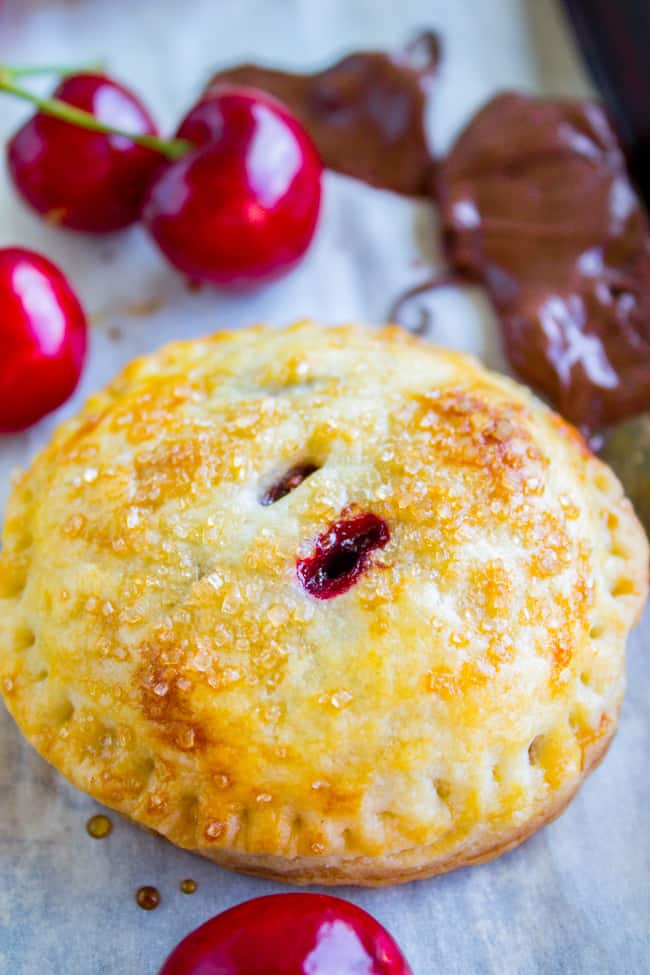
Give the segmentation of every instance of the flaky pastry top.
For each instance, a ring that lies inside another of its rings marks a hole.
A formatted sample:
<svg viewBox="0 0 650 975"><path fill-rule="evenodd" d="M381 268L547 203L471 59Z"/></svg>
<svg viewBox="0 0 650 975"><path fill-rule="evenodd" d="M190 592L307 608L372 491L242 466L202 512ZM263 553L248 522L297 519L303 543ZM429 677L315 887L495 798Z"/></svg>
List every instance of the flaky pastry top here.
<svg viewBox="0 0 650 975"><path fill-rule="evenodd" d="M584 750L612 727L622 695L624 642L646 596L648 552L645 537L612 472L591 454L578 434L524 389L465 356L429 346L397 329L328 328L307 322L279 331L259 327L171 345L130 365L58 432L14 486L6 517L0 567L0 686L17 723L40 752L80 788L184 846L314 858L392 856L425 845L440 853L496 827L525 821L547 797L580 775ZM369 512L388 525L389 541L370 553L353 585L332 599L319 599L306 590L296 568L332 524ZM269 486L300 466L314 469L289 492L268 504Z"/></svg>

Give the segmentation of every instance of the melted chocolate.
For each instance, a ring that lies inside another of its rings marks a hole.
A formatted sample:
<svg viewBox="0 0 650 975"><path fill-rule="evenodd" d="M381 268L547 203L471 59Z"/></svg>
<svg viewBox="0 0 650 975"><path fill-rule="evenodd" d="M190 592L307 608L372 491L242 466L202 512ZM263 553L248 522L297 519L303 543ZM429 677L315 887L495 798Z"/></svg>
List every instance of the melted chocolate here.
<svg viewBox="0 0 650 975"><path fill-rule="evenodd" d="M453 267L486 285L501 319L506 351L516 373L551 399L565 416L586 429L594 429L650 408L650 228L647 216L629 180L618 141L603 109L593 102L542 100L518 94L503 94L490 101L465 128L438 172L438 187L449 259Z"/></svg>
<svg viewBox="0 0 650 975"><path fill-rule="evenodd" d="M438 36L427 32L399 53L366 52L353 54L318 74L295 74L248 64L216 73L205 93L224 81L264 89L284 101L310 131L326 166L379 187L410 195L436 195L441 204L450 271L432 281L431 287L462 279L484 283L500 316L506 352L515 371L583 429L592 430L650 409L650 228L647 216L629 180L620 146L604 110L593 102L537 99L518 94L498 95L477 114L457 140L447 158L435 165L428 148L424 120L428 87L441 58ZM418 285L394 304L392 317L399 321L412 297L427 287ZM428 331L431 322L421 315L413 330Z"/></svg>
<svg viewBox="0 0 650 975"><path fill-rule="evenodd" d="M421 305L415 309L415 314L407 310L413 306L413 299L436 289L471 282L471 278L459 271L451 270L436 274L400 294L390 307L387 321L398 324L415 335L429 335L433 330L434 317L429 309L425 306Z"/></svg>
<svg viewBox="0 0 650 975"><path fill-rule="evenodd" d="M243 65L219 72L211 79L206 95L218 84L226 82L263 89L284 102L310 132L326 167L364 181L374 186L409 195L426 195L430 193L432 164L424 123L427 90L441 58L438 36L425 32L402 51L391 54L380 52L356 52L323 71L313 74L296 74L254 65Z"/></svg>

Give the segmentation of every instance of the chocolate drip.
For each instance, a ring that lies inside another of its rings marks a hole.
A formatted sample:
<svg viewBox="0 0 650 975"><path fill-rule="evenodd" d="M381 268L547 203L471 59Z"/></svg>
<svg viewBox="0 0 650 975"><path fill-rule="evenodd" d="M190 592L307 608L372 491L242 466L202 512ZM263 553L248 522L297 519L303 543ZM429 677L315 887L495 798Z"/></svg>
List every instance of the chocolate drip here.
<svg viewBox="0 0 650 975"><path fill-rule="evenodd" d="M449 259L453 266L485 284L500 315L506 351L514 369L528 383L546 394L565 416L586 429L595 429L650 408L650 228L647 216L629 180L619 145L604 110L594 102L534 99L520 94L503 94L490 101L466 127L439 170L438 187Z"/></svg>
<svg viewBox="0 0 650 975"><path fill-rule="evenodd" d="M427 92L440 60L440 43L436 34L429 32L418 37L403 50L392 54L380 52L356 52L321 72L313 74L296 74L250 64L218 72L211 80L205 94L224 82L263 89L283 101L307 128L316 144L325 166L378 187L409 195L426 195L430 192L432 163L424 123Z"/></svg>
<svg viewBox="0 0 650 975"><path fill-rule="evenodd" d="M429 309L422 305L416 307L417 320L410 309L415 304L414 299L422 295L441 288L464 283L470 280L465 274L460 271L451 270L435 274L419 284L411 287L397 297L391 306L388 315L388 321L397 324L416 335L428 335L433 331L434 319Z"/></svg>

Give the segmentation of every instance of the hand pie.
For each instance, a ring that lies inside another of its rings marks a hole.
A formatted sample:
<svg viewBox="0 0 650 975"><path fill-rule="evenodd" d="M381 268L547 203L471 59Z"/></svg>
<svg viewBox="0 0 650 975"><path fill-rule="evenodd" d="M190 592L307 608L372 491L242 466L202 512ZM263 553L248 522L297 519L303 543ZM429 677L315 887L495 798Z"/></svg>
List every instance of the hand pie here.
<svg viewBox="0 0 650 975"><path fill-rule="evenodd" d="M577 432L516 383L486 371L470 358L430 346L396 329L331 328L303 322L286 330L249 329L171 345L132 364L59 431L14 488L7 512L0 566L0 686L17 724L36 749L80 789L174 842L232 868L298 883L390 884L489 859L514 846L559 814L606 750L615 730L623 691L625 638L647 595L647 541L613 473L590 453Z"/></svg>

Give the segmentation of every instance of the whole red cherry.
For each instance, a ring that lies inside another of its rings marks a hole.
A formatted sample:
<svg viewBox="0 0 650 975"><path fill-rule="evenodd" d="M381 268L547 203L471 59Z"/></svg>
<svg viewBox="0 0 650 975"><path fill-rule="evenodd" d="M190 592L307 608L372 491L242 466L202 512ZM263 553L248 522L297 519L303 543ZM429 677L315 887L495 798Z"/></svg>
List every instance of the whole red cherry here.
<svg viewBox="0 0 650 975"><path fill-rule="evenodd" d="M178 129L178 136L198 146L194 151L163 167L151 185L142 215L151 235L172 264L193 279L222 286L247 287L286 273L299 261L312 240L320 209L322 165L314 145L301 124L274 98L252 89L223 85L192 109Z"/></svg>
<svg viewBox="0 0 650 975"><path fill-rule="evenodd" d="M173 951L158 975L412 975L411 970L395 942L385 929L365 911L339 898L327 894L274 894L247 901L213 918L187 936Z"/></svg>
<svg viewBox="0 0 650 975"><path fill-rule="evenodd" d="M139 220L143 196L162 157L158 153L140 146L123 136L98 133L38 111L13 136L7 148L9 172L21 196L38 212L54 223L75 230L97 233L119 230ZM96 74L77 74L67 76L55 91L53 97L92 114L101 122L137 135L156 135L156 127L147 109L133 93L107 76Z"/></svg>
<svg viewBox="0 0 650 975"><path fill-rule="evenodd" d="M87 337L86 319L82 308L67 280L59 269L47 259L33 252L19 248L3 248L0 254L0 433L13 432L26 428L63 403L71 394L77 385L84 361Z"/></svg>

